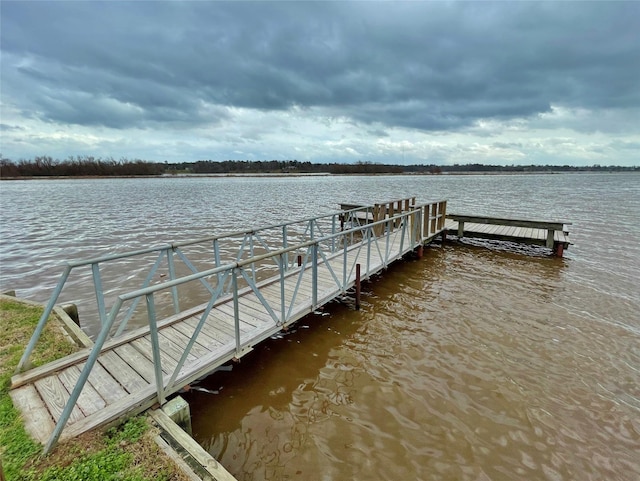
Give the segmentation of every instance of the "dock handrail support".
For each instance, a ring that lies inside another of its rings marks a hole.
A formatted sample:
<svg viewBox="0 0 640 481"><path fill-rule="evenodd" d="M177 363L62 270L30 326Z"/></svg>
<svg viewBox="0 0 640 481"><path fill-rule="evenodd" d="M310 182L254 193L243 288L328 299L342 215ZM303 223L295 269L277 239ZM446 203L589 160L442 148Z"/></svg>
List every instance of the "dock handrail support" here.
<svg viewBox="0 0 640 481"><path fill-rule="evenodd" d="M447 201L414 205L396 215L340 231L336 230L338 216L344 215L345 211L307 219L309 233L320 233L321 237L312 237L307 241L290 245L285 228L295 222L275 226L283 231L282 248L256 255L251 247L251 256L243 259L241 255L247 240L247 233L252 236L263 229L243 231L244 238L240 253L233 261L220 265L221 259L216 246L225 236L206 237L204 241L214 243L216 267L198 272L178 248L192 243L172 244L153 249L144 249L130 253L68 263L44 311L21 359L16 374L24 369L71 272L75 268L90 265L92 270L101 321L101 328L94 344L86 355L86 360L79 377L44 449L45 455L55 446L63 430L125 303L133 301L116 332L119 336L139 300L145 298L148 323L154 361L154 372L158 402L162 404L167 396L180 389L180 373L213 306L224 295L227 278L231 277L230 294L233 298L235 329L235 356L241 356L244 349L241 338L239 312L239 298L243 289L254 291L274 320L274 329L281 329L290 318L302 276L309 263L312 270L312 310L327 299L318 299L318 265L321 259L339 288L344 292L355 282L350 280L362 249L366 250L367 261L364 278L369 277L369 261L373 248L382 256L384 251L385 266L394 258L416 248L443 231ZM154 293L168 289L174 295L174 306L177 306L177 287L197 280L208 286L211 297L174 371L166 380L162 370ZM117 296L111 309L106 314L102 285L99 281L99 264L158 251L158 257L142 287ZM280 271L280 275L300 275L286 316L284 290L281 291L280 316L277 316L267 301L259 293L255 277L255 265L263 261L274 261ZM194 273L176 278L174 267L170 269L170 280L151 286L150 281L163 258L170 259L175 252ZM333 259L349 249L358 249L356 260L347 273L346 261L341 276L337 275L330 263ZM295 252L306 251L305 262L299 267L288 267L282 259L295 259ZM400 236L400 253L391 254L389 240L390 236ZM329 218L332 232L322 236L322 225L317 222L322 218ZM376 231L385 232L385 245L381 248ZM372 212L371 207L360 207L346 211L347 213L359 211ZM241 288L238 283L240 276L246 281L247 287ZM215 282L215 287L211 286L207 278ZM245 272L247 267L252 275Z"/></svg>
<svg viewBox="0 0 640 481"><path fill-rule="evenodd" d="M566 226L571 225L571 222L551 221L541 221L518 219L510 219L494 217L461 215L453 214L447 214L446 217L450 219L458 222L458 237L461 238L464 236L464 226L465 222L473 223L498 225L520 227L543 229L547 230L546 247L553 249L554 245L555 231L567 233Z"/></svg>

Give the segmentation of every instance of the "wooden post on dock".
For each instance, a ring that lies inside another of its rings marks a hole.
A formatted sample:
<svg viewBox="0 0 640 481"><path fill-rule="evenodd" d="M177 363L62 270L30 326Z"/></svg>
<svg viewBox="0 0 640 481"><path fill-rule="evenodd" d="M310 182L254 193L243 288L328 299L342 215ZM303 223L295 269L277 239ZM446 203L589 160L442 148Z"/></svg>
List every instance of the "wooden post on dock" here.
<svg viewBox="0 0 640 481"><path fill-rule="evenodd" d="M298 255L297 258L297 263L298 267L301 267L302 265L302 255Z"/></svg>
<svg viewBox="0 0 640 481"><path fill-rule="evenodd" d="M361 284L361 266L358 262L356 265L355 294L355 309L360 311Z"/></svg>
<svg viewBox="0 0 640 481"><path fill-rule="evenodd" d="M555 256L559 257L563 257L564 245L562 242L558 242L555 246L554 251Z"/></svg>

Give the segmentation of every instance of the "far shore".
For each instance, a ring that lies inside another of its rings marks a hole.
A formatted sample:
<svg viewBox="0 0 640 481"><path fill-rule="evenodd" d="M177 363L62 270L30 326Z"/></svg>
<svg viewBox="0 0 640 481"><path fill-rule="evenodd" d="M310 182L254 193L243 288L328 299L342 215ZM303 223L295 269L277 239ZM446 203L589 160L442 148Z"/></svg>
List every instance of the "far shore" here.
<svg viewBox="0 0 640 481"><path fill-rule="evenodd" d="M227 178L231 177L238 178L279 178L302 177L336 177L373 176L377 177L382 176L493 176L506 175L510 176L525 175L584 174L608 173L613 174L627 174L634 171L619 171L615 170L605 171L536 171L514 172L474 172L470 171L460 172L444 172L440 173L418 172L386 173L332 173L328 172L316 173L205 173L201 174L187 173L152 175L141 175L69 176L31 176L9 177L0 177L0 181L41 180L76 180L99 179L133 179L156 178Z"/></svg>

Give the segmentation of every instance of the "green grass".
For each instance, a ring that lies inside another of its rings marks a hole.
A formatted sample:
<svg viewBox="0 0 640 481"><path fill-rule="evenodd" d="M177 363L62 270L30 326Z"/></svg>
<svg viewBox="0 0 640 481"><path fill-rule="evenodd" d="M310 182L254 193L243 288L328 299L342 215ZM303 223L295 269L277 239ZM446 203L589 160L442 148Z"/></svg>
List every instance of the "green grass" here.
<svg viewBox="0 0 640 481"><path fill-rule="evenodd" d="M0 457L7 481L94 481L116 480L121 481L182 480L187 478L162 453L153 441L154 430L143 416L133 417L119 427L106 431L86 433L78 438L58 446L46 457L41 456L42 446L31 439L25 430L19 412L15 409L9 395L10 379L42 312L40 308L25 305L14 301L0 300ZM37 366L70 354L76 349L53 324L49 323L32 356L32 365Z"/></svg>

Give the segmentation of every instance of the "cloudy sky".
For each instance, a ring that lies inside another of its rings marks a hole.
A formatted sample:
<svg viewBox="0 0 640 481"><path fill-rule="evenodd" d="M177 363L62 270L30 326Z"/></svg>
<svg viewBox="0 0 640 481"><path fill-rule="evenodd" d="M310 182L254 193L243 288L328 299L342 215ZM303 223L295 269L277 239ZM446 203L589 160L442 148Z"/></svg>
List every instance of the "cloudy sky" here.
<svg viewBox="0 0 640 481"><path fill-rule="evenodd" d="M316 162L451 163L640 165L640 2L425 2L294 2L116 1L1 1L1 151L3 156L15 160L42 155L64 158L77 155L111 156L173 162L206 159L293 159Z"/></svg>

